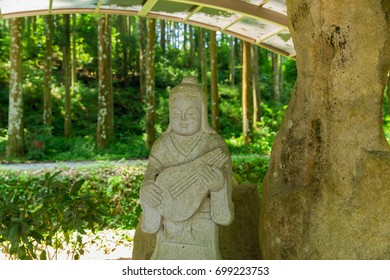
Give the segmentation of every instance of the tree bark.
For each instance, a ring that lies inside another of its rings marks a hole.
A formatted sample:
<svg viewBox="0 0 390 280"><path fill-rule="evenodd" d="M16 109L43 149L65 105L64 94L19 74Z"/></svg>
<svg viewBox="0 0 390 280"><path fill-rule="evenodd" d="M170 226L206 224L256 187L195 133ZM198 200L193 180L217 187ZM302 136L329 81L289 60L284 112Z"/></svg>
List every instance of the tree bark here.
<svg viewBox="0 0 390 280"><path fill-rule="evenodd" d="M205 46L206 34L205 28L204 30L202 27L199 33L199 44L198 53L200 61L201 76L202 84L202 90L207 97L208 92L207 79L207 59Z"/></svg>
<svg viewBox="0 0 390 280"><path fill-rule="evenodd" d="M282 101L281 100L280 87L280 81L279 62L279 55L275 53L272 53L272 60L273 78L273 88L274 100L278 102Z"/></svg>
<svg viewBox="0 0 390 280"><path fill-rule="evenodd" d="M260 91L259 72L259 68L258 49L259 49L256 45L252 45L251 48L252 73L252 77L253 103L253 127L257 127L257 122L260 120L261 116L261 98Z"/></svg>
<svg viewBox="0 0 390 280"><path fill-rule="evenodd" d="M289 25L296 51L297 81L283 122L273 144L269 167L263 185L260 221L260 246L263 259L389 259L390 235L390 194L389 190L390 174L390 148L384 136L382 111L387 71L390 65L390 2L378 0L333 1L289 0L287 4Z"/></svg>
<svg viewBox="0 0 390 280"><path fill-rule="evenodd" d="M44 100L43 121L44 125L48 127L48 134L51 134L52 126L52 111L51 92L51 88L52 66L52 47L53 29L54 31L53 24L53 16L49 14L46 18L46 26L45 30L46 42L45 48L44 71Z"/></svg>
<svg viewBox="0 0 390 280"><path fill-rule="evenodd" d="M77 56L76 41L77 37L76 30L76 20L77 16L78 15L74 14L72 16L72 53L71 72L71 96L74 96L75 84L77 80Z"/></svg>
<svg viewBox="0 0 390 280"><path fill-rule="evenodd" d="M139 52L140 52L139 56L140 66L139 64L140 70L140 94L143 99L146 95L146 72L145 74L146 68L146 59L147 39L147 25L146 18L142 17L140 19L140 45Z"/></svg>
<svg viewBox="0 0 390 280"><path fill-rule="evenodd" d="M127 16L121 15L119 17L120 42L121 40L120 46L122 54L121 70L122 74L121 72L122 79L126 81L127 84L127 77L129 69L128 66L130 65L128 57L128 49L132 48L129 46L127 22Z"/></svg>
<svg viewBox="0 0 390 280"><path fill-rule="evenodd" d="M166 53L166 24L165 20L160 20L160 37L161 35L160 43L163 57Z"/></svg>
<svg viewBox="0 0 390 280"><path fill-rule="evenodd" d="M22 18L16 18L9 21L10 25L10 89L9 104L8 127L8 138L6 150L6 157L9 159L23 157L25 147L24 138L23 108L22 76Z"/></svg>
<svg viewBox="0 0 390 280"><path fill-rule="evenodd" d="M194 65L195 55L195 46L194 37L193 26L191 25L189 25L189 35L190 51L189 62L189 66L191 69Z"/></svg>
<svg viewBox="0 0 390 280"><path fill-rule="evenodd" d="M202 59L203 45L203 38L202 29L199 27L198 26L196 31L197 37L197 59L198 73L201 73L201 63Z"/></svg>
<svg viewBox="0 0 390 280"><path fill-rule="evenodd" d="M176 22L171 23L173 24L173 30L174 30L172 38L173 40L172 44L174 49L180 49L179 42L179 38L180 34L179 29L179 24ZM178 32L175 31L177 30Z"/></svg>
<svg viewBox="0 0 390 280"><path fill-rule="evenodd" d="M113 94L112 87L111 55L111 32L110 15L99 15L98 26L98 46L99 68L99 85L98 108L97 142L97 147L101 149L106 149L113 140L114 136Z"/></svg>
<svg viewBox="0 0 390 280"><path fill-rule="evenodd" d="M212 126L218 133L220 129L219 111L218 88L218 71L217 52L216 35L216 31L211 30L210 33L210 60L211 82L211 100L212 122Z"/></svg>
<svg viewBox="0 0 390 280"><path fill-rule="evenodd" d="M63 62L62 60L63 68L64 84L65 92L65 96L64 109L65 113L64 118L64 137L68 138L71 134L71 79L70 56L70 15L64 13L63 18L64 34L63 57Z"/></svg>
<svg viewBox="0 0 390 280"><path fill-rule="evenodd" d="M182 49L185 55L187 53L188 47L187 49L188 41L188 34L187 30L188 28L188 24L184 24L183 29L183 44Z"/></svg>
<svg viewBox="0 0 390 280"><path fill-rule="evenodd" d="M242 113L243 117L242 118L243 122L242 124L243 132L245 143L249 143L253 141L253 98L251 88L251 80L252 76L251 71L251 44L248 42L243 42L243 52L242 59L243 63L242 70Z"/></svg>
<svg viewBox="0 0 390 280"><path fill-rule="evenodd" d="M26 34L26 49L28 54L28 58L31 58L35 56L34 52L33 54L34 46L34 42L33 38L34 30L33 25L34 27L34 16L29 16L31 17L25 17L24 24L23 23L22 26L24 25L24 27Z"/></svg>
<svg viewBox="0 0 390 280"><path fill-rule="evenodd" d="M169 30L169 32L167 32L166 36L166 40L167 48L170 49L172 48L171 44L172 38L171 40L172 34L172 24L174 24L170 21L166 22L166 30Z"/></svg>
<svg viewBox="0 0 390 280"><path fill-rule="evenodd" d="M281 102L283 102L284 88L283 83L284 85L284 80L283 67L284 57L281 55L279 55L279 65L278 69L279 73L279 90L280 98Z"/></svg>
<svg viewBox="0 0 390 280"><path fill-rule="evenodd" d="M232 36L229 37L230 55L230 63L229 80L230 86L234 86L235 82L234 80L235 72L235 54L234 41L234 37Z"/></svg>
<svg viewBox="0 0 390 280"><path fill-rule="evenodd" d="M155 19L148 19L148 36L147 49L146 86L146 130L147 138L146 143L147 147L151 148L156 138L155 119L155 61L154 63L155 55L154 47L155 43L155 34L156 30L155 25Z"/></svg>

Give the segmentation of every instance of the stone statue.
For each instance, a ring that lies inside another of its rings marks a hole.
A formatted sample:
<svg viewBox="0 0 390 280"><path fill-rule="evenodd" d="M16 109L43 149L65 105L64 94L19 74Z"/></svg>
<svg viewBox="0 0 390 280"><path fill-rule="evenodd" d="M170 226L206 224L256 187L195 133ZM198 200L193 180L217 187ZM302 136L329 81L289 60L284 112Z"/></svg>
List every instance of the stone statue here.
<svg viewBox="0 0 390 280"><path fill-rule="evenodd" d="M142 230L147 233L157 233L157 243L151 259L221 259L218 244L218 225L229 225L233 219L233 204L231 200L232 184L231 160L226 143L208 124L206 99L199 87L195 77L185 77L181 84L173 88L169 100L170 122L168 128L154 144L148 160L148 164L140 192L141 203L143 211Z"/></svg>

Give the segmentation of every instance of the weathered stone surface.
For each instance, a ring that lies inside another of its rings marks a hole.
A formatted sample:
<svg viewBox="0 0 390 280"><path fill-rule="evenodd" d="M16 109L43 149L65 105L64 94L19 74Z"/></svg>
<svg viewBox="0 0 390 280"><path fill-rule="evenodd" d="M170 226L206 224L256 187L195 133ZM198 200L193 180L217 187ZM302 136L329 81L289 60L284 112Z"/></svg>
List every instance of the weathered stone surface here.
<svg viewBox="0 0 390 280"><path fill-rule="evenodd" d="M390 167L389 158L390 150L382 129L383 94L389 62L390 43L389 39L390 21L390 2L377 0L369 1L326 1L292 0L287 2L290 28L297 53L297 65L298 75L296 85L282 125L273 146L269 169L264 182L260 221L260 242L262 257L267 259L390 259Z"/></svg>
<svg viewBox="0 0 390 280"><path fill-rule="evenodd" d="M220 226L219 235L219 242L220 252L222 259L233 260L260 259L260 255L258 239L258 221L260 208L258 191L256 185L241 185L233 188L232 197L234 208L234 220L229 226ZM133 260L146 260L151 258L156 244L156 234L148 234L142 231L139 223L134 237Z"/></svg>
<svg viewBox="0 0 390 280"><path fill-rule="evenodd" d="M222 259L227 260L253 260L260 259L260 253L258 240L259 236L258 231L260 207L260 201L257 186L255 185L241 185L233 188L232 199L235 206L234 219L232 223L228 226L220 226L220 232L219 236L220 242L220 248Z"/></svg>
<svg viewBox="0 0 390 280"><path fill-rule="evenodd" d="M186 77L181 84L173 89L170 96L170 123L168 128L154 144L152 148L140 193L141 203L143 211L142 230L147 233L157 233L156 247L150 259L220 259L218 240L218 225L229 225L233 218L233 205L231 199L232 173L231 161L226 142L208 125L206 98L198 86L195 77Z"/></svg>
<svg viewBox="0 0 390 280"><path fill-rule="evenodd" d="M156 233L154 234L150 234L146 233L143 231L141 226L142 222L142 217L136 229L133 242L132 259L135 260L149 260L151 257L155 248L156 242Z"/></svg>

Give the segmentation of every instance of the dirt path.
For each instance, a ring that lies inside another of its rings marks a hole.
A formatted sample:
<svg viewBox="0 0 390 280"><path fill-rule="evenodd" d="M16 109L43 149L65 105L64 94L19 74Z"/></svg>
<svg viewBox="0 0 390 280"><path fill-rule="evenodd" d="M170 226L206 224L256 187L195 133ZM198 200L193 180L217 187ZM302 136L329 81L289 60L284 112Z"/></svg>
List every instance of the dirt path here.
<svg viewBox="0 0 390 280"><path fill-rule="evenodd" d="M127 164L132 165L146 164L148 160L144 159L137 159L135 160L130 160L108 161L107 160L101 161L73 161L55 162L33 163L24 163L6 164L4 163L0 164L0 170L12 170L16 171L21 170L32 170L45 169L66 168L70 168L89 167L94 168L92 167L97 167Z"/></svg>

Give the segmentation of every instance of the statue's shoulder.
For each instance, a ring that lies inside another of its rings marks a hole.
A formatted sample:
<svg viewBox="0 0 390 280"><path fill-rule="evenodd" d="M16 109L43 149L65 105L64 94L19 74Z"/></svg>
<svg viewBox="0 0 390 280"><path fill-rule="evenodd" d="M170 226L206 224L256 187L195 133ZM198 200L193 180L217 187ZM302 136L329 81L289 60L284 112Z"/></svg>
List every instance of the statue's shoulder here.
<svg viewBox="0 0 390 280"><path fill-rule="evenodd" d="M152 155L157 158L160 158L164 156L164 155L167 151L167 143L169 139L169 133L164 132L161 136L157 138L152 147L151 151L151 155Z"/></svg>
<svg viewBox="0 0 390 280"><path fill-rule="evenodd" d="M227 145L225 139L216 132L215 131L211 131L206 133L207 135L207 141L212 147L216 147L227 148Z"/></svg>
<svg viewBox="0 0 390 280"><path fill-rule="evenodd" d="M169 133L165 133L165 131L163 134L156 139L152 147L152 150L161 148L163 146L166 144L167 140L169 137Z"/></svg>

